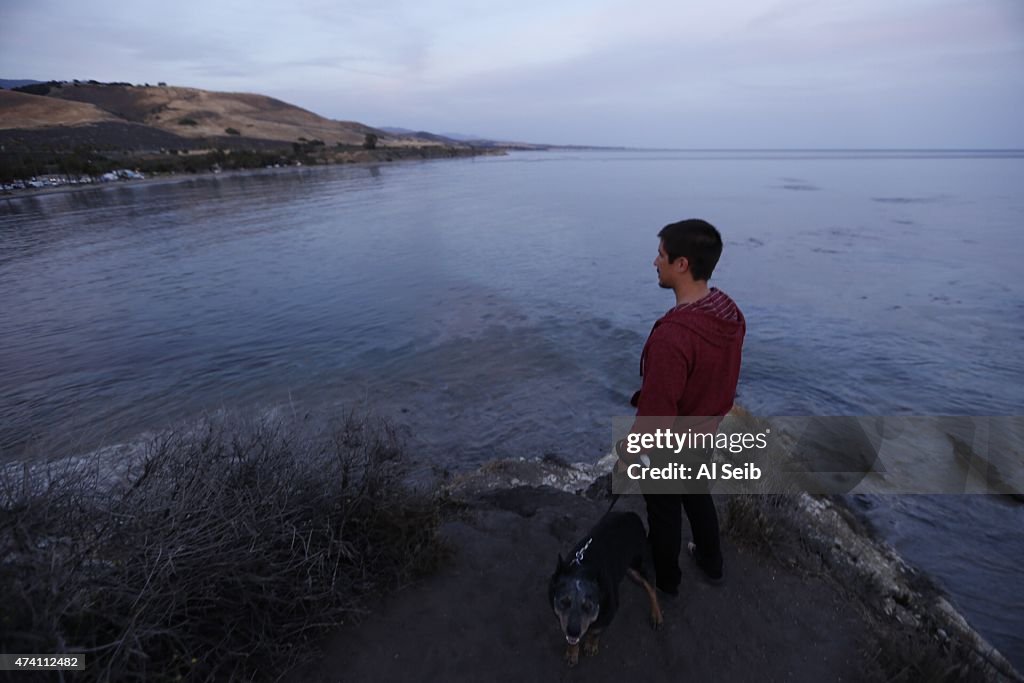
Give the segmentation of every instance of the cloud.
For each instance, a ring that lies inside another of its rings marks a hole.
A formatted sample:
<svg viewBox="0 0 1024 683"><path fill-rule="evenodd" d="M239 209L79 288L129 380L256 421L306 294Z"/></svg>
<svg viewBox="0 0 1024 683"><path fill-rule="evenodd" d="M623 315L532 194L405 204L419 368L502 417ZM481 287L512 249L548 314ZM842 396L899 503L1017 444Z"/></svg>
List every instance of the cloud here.
<svg viewBox="0 0 1024 683"><path fill-rule="evenodd" d="M857 0L737 0L721 5L660 0L525 0L491 7L471 0L367 1L232 2L120 3L104 0L88 4L43 0L11 6L0 25L0 60L8 77L63 78L168 82L199 87L262 92L333 117L422 128L469 129L530 139L615 144L643 144L642 128L649 127L648 144L689 144L706 139L722 145L759 130L767 147L784 140L824 140L831 129L818 121L824 115L838 119L833 126L864 140L918 139L934 126L907 122L942 120L960 136L1022 144L1019 127L1002 124L1024 101L1024 9L1011 0ZM891 118L876 114L880 99L890 103Z"/></svg>

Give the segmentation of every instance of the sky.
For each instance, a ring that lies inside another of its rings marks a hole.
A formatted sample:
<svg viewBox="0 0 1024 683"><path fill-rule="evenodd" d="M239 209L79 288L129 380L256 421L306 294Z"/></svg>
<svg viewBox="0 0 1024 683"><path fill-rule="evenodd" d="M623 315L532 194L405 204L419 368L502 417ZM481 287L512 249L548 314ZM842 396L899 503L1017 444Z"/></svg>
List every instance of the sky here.
<svg viewBox="0 0 1024 683"><path fill-rule="evenodd" d="M328 117L362 123L539 143L674 148L1024 148L1024 0L730 0L726 2L663 0L520 0L496 4L474 0L245 0L120 1L0 0L0 78L119 81L174 85L271 95Z"/></svg>

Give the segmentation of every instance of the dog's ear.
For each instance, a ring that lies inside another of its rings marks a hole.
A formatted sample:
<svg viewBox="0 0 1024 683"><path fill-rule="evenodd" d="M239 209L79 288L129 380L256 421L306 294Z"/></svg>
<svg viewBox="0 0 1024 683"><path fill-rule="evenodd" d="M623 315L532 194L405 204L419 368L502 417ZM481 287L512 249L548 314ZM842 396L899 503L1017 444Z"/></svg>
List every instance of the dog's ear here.
<svg viewBox="0 0 1024 683"><path fill-rule="evenodd" d="M561 554L559 552L558 556L556 568L556 573L562 572L566 565L564 560Z"/></svg>

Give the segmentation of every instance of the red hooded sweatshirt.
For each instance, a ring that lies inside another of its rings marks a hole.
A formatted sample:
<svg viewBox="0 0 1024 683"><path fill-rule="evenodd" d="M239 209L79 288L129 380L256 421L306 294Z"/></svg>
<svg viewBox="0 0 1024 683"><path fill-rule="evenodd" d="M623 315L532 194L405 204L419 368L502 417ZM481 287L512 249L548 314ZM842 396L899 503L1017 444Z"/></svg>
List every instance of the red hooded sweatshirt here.
<svg viewBox="0 0 1024 683"><path fill-rule="evenodd" d="M674 307L655 323L643 349L641 360L642 387L637 404L637 417L658 416L724 416L731 408L734 401L740 368L742 345L745 333L745 320L740 310L729 296L715 287L699 301Z"/></svg>

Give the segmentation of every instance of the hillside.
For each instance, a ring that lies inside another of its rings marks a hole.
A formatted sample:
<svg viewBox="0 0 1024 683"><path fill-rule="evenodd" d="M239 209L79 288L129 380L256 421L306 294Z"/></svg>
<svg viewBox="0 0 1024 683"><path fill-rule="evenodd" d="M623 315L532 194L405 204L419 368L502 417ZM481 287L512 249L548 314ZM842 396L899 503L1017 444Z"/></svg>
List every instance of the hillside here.
<svg viewBox="0 0 1024 683"><path fill-rule="evenodd" d="M74 101L65 101L8 90L0 90L0 129L34 128L46 126L72 126L116 121L117 117L91 104Z"/></svg>
<svg viewBox="0 0 1024 683"><path fill-rule="evenodd" d="M64 82L31 83L18 91L0 90L0 191L71 184L99 182L101 178L124 176L123 169L132 169L138 175L190 173L297 165L317 165L457 157L505 153L500 146L469 144L428 134L409 135L381 130L357 122L332 120L280 100L257 94L216 92L174 86L134 86L128 83Z"/></svg>
<svg viewBox="0 0 1024 683"><path fill-rule="evenodd" d="M328 146L362 145L367 134L377 135L379 146L421 147L441 145L439 141L390 134L356 122L332 120L279 100L258 94L214 92L192 88L168 86L132 86L127 84L63 83L51 82L43 95L0 90L0 130L35 130L59 127L86 127L103 123L126 123L146 126L191 141L208 141L224 139L232 147L245 146L242 139L282 144L319 140ZM126 147L134 147L128 139Z"/></svg>

